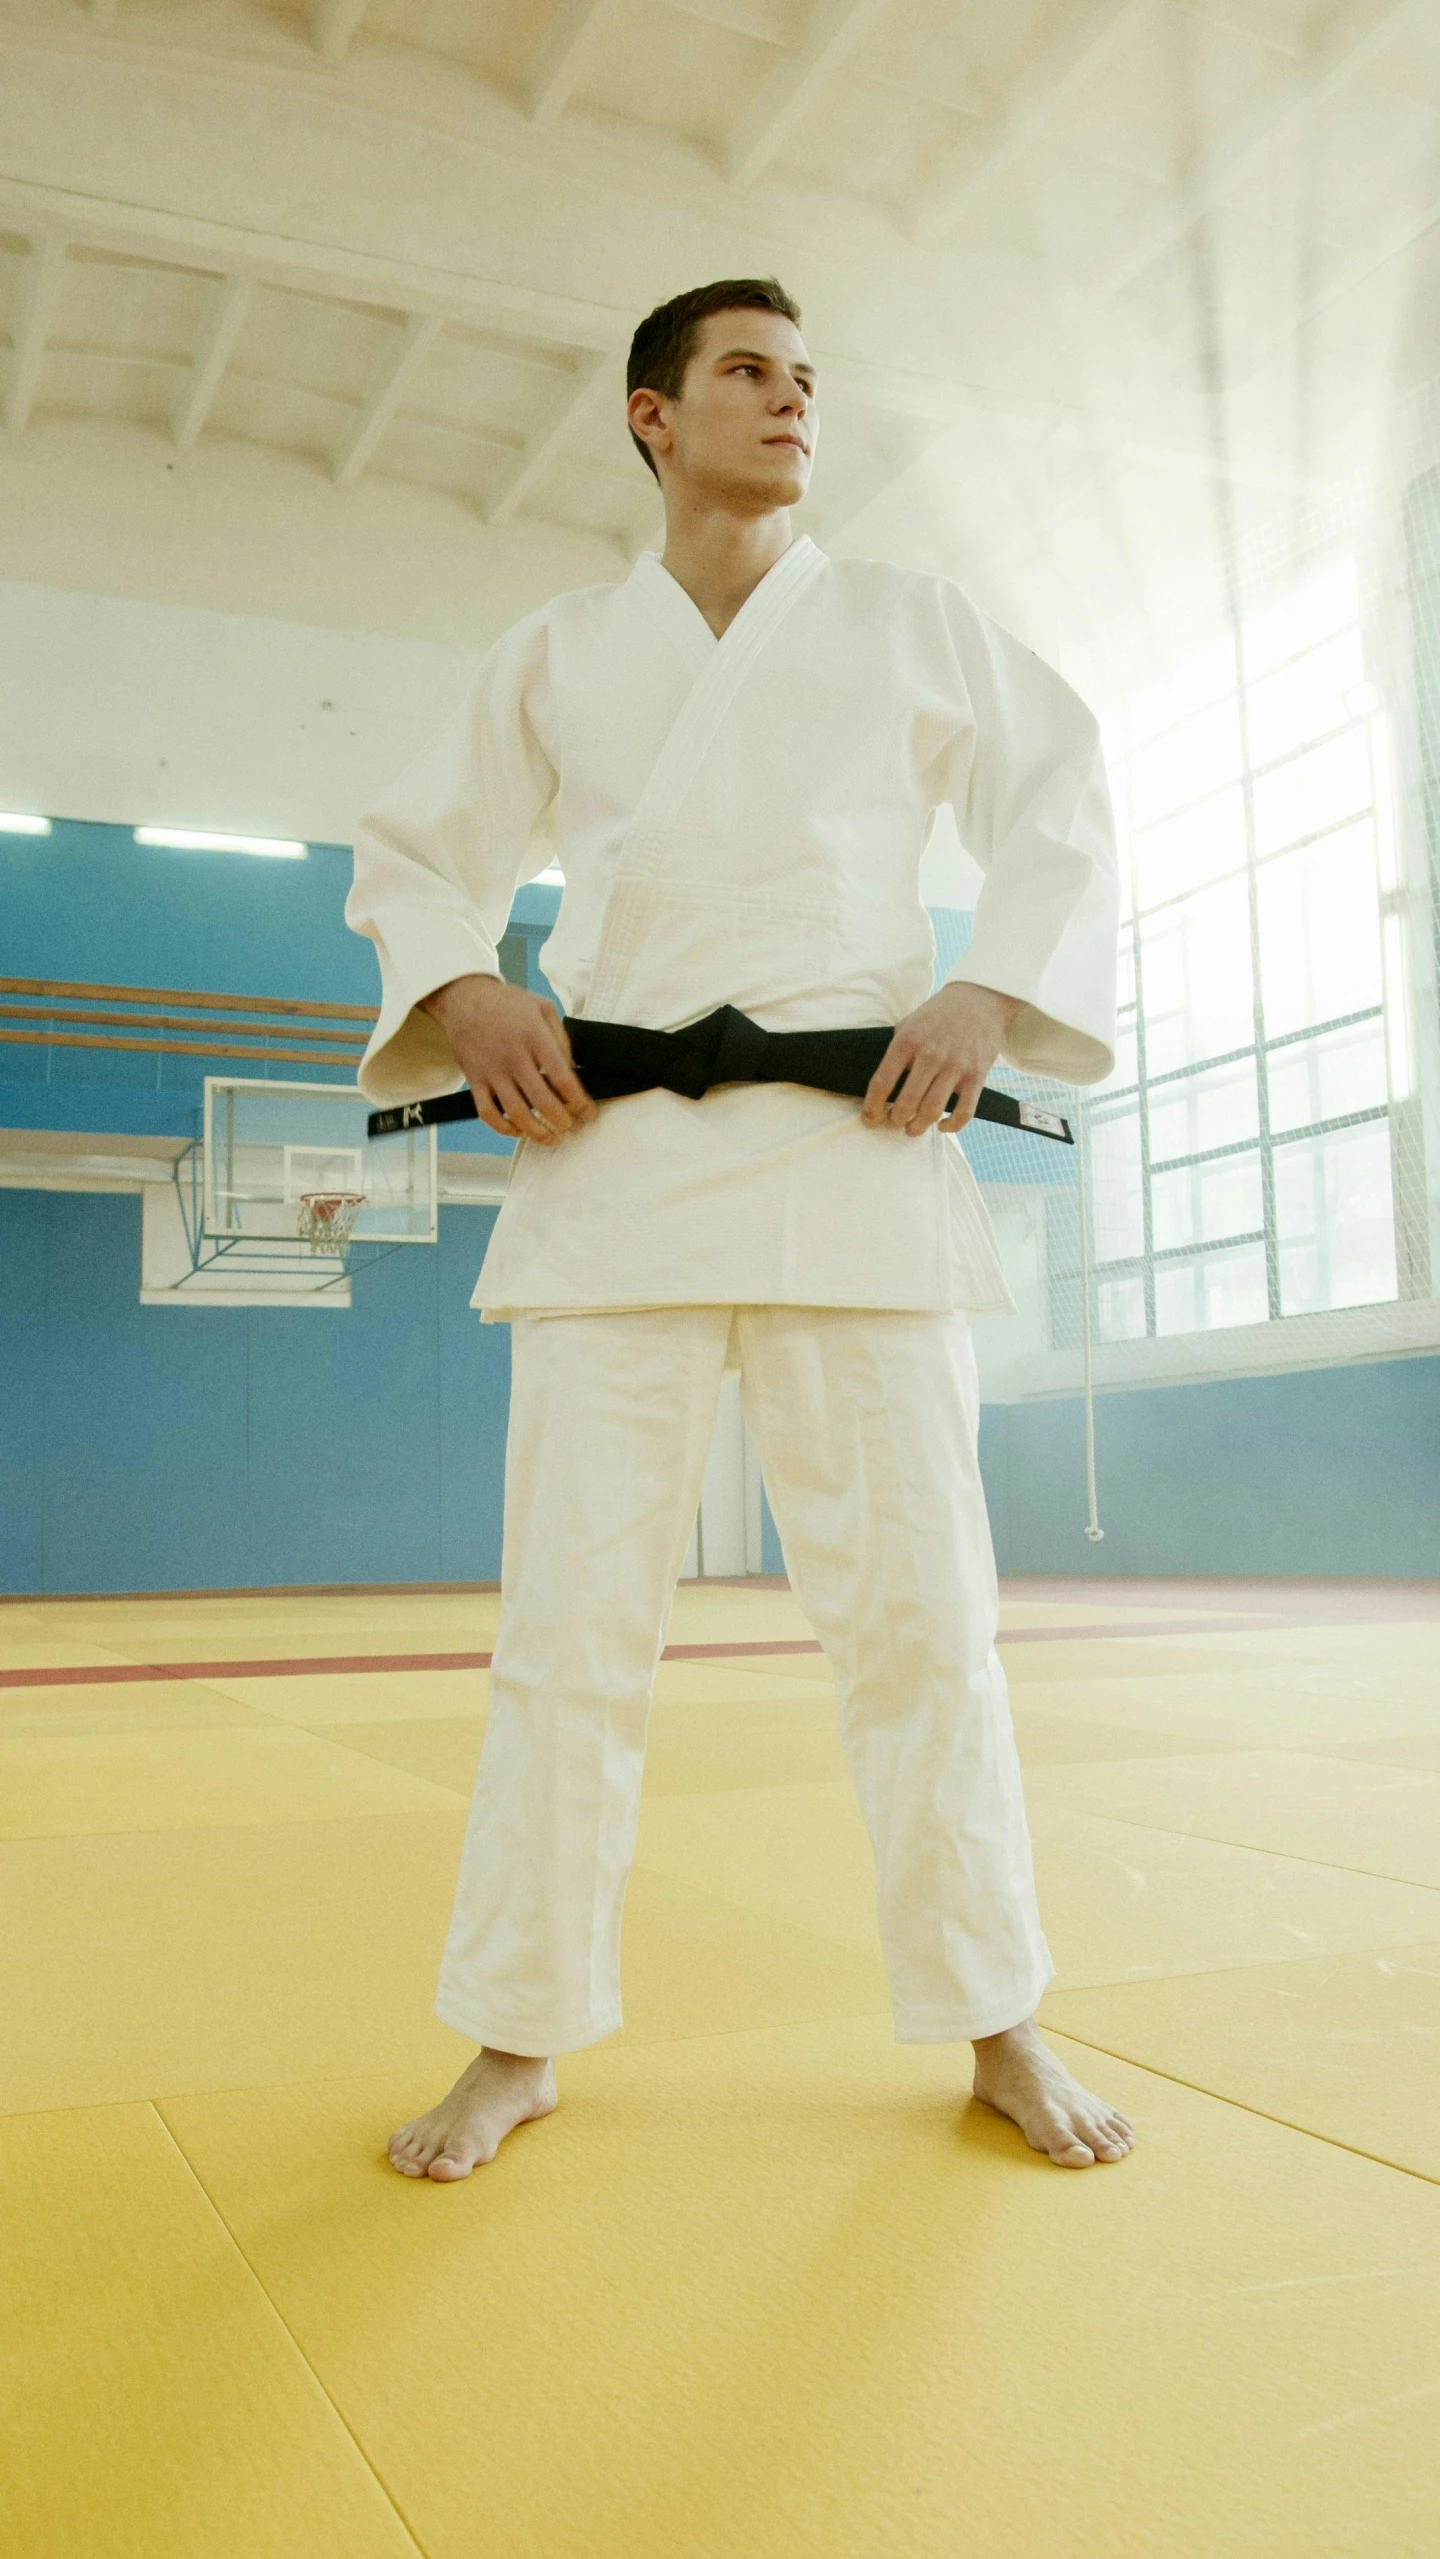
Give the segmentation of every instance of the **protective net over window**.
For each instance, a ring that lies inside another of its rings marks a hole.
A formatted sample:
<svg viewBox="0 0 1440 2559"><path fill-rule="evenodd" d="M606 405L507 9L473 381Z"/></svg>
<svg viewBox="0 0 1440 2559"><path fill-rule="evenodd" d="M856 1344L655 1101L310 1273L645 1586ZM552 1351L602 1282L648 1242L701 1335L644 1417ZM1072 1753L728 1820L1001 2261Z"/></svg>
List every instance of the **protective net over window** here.
<svg viewBox="0 0 1440 2559"><path fill-rule="evenodd" d="M1080 1156L1006 1131L975 1127L964 1142L993 1214L1020 1317L979 1324L983 1392L994 1401L1075 1392L1083 1385L1086 1280L1095 1385L1126 1385L1331 1363L1440 1347L1440 1043L1436 999L1440 869L1440 401L1432 390L1400 419L1386 461L1277 539L1227 563L1229 604L1221 625L1189 634L1107 708L1105 727L1125 888L1119 1049L1114 1077L1086 1095L997 1072L996 1079L1080 1120Z"/></svg>

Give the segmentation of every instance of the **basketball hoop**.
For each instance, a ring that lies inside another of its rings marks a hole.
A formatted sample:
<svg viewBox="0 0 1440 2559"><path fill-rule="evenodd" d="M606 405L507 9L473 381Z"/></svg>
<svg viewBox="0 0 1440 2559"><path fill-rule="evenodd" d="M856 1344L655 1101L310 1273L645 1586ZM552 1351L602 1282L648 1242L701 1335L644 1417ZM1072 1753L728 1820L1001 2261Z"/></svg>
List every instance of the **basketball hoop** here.
<svg viewBox="0 0 1440 2559"><path fill-rule="evenodd" d="M342 1254L349 1241L359 1212L365 1203L363 1194L314 1192L302 1195L297 1230L313 1254Z"/></svg>

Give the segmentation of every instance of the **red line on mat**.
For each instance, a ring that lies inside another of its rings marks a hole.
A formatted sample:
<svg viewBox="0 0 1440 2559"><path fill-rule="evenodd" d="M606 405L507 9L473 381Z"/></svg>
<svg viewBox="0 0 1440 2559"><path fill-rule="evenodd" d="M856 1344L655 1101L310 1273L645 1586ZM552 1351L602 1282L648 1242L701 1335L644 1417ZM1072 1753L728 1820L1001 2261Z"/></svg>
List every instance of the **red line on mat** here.
<svg viewBox="0 0 1440 2559"><path fill-rule="evenodd" d="M77 1685L380 1673L408 1673L489 1668L493 1655L487 1651L392 1655L313 1657L157 1663L123 1663L0 1669L0 1689L42 1685ZM1280 1618L1210 1617L1198 1626L1194 1621L1000 1630L1001 1645L1053 1641L1086 1641L1251 1631L1288 1622ZM816 1639L778 1639L668 1645L663 1660L704 1660L819 1653L822 1648Z"/></svg>

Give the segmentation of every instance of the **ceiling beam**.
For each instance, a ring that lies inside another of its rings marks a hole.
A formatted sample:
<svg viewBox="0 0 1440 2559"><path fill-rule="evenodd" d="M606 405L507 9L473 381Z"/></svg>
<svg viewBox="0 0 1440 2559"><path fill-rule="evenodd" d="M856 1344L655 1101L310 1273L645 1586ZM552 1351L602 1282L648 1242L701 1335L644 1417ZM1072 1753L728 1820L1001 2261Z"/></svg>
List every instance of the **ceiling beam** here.
<svg viewBox="0 0 1440 2559"><path fill-rule="evenodd" d="M822 405L834 394L865 412L877 411L959 426L987 425L997 429L1049 432L1066 420L1089 425L1096 415L1091 403L1057 394L1005 390L986 384L915 372L869 358L827 353L815 349ZM1117 431L1122 413L1116 411Z"/></svg>
<svg viewBox="0 0 1440 2559"><path fill-rule="evenodd" d="M59 340L52 335L47 342L47 356L53 360L69 358L92 365L192 375L192 357L71 340ZM499 427L463 420L435 417L411 410L410 423L421 431L466 443L484 444L508 455L520 452L524 440ZM231 364L225 370L230 381L260 390L294 394L299 387L294 379ZM356 404L340 392L311 385L305 396L348 413L343 423L353 428ZM600 466L608 475L630 481L630 474L621 467Z"/></svg>
<svg viewBox="0 0 1440 2559"><path fill-rule="evenodd" d="M828 548L847 537L869 508L907 481L911 475L959 441L960 430L948 424L929 434L918 448L903 457L873 455L854 486L834 512L821 508L814 538Z"/></svg>
<svg viewBox="0 0 1440 2559"><path fill-rule="evenodd" d="M313 0L311 15L312 40L316 50L327 60L338 61L345 58L352 40L366 12L369 0Z"/></svg>
<svg viewBox="0 0 1440 2559"><path fill-rule="evenodd" d="M1109 449L1110 464L1135 461L1160 470L1175 472L1239 488L1249 488L1293 499L1322 499L1333 492L1333 481L1319 473L1309 473L1260 461L1250 461L1228 449L1204 449L1153 438L1125 437ZM1093 440L1095 449L1102 450L1099 438Z"/></svg>
<svg viewBox="0 0 1440 2559"><path fill-rule="evenodd" d="M1052 423L1043 440L1058 451L1095 457L1078 484L1084 493L1108 489L1116 468L1123 462L1285 495L1312 499L1327 492L1326 480L1209 448L1137 435L1122 421L1083 423L1074 416ZM975 469L966 459L966 429L995 423L989 413L979 412L932 432L904 460L885 463L878 455L855 491L834 514L822 510L814 538L829 549L848 537L870 507L914 476L953 454L957 471Z"/></svg>
<svg viewBox="0 0 1440 2559"><path fill-rule="evenodd" d="M782 0L668 0L668 6L677 14L736 33L780 50L786 49L789 39Z"/></svg>
<svg viewBox="0 0 1440 2559"><path fill-rule="evenodd" d="M1331 273L1316 291L1287 316L1282 326L1271 334L1254 354L1251 375L1260 374L1268 361L1337 304L1373 281L1385 268L1440 228L1440 197L1407 215L1379 241L1373 241Z"/></svg>
<svg viewBox="0 0 1440 2559"><path fill-rule="evenodd" d="M554 402L512 463L505 468L485 510L485 521L492 526L506 523L518 510L584 413L605 397L623 397L624 367L620 357L605 357L592 352L583 357L560 400Z"/></svg>
<svg viewBox="0 0 1440 2559"><path fill-rule="evenodd" d="M885 0L818 0L806 42L776 66L741 121L731 143L727 174L737 188L748 187L776 156L815 98L879 15Z"/></svg>
<svg viewBox="0 0 1440 2559"><path fill-rule="evenodd" d="M1024 535L987 551L981 550L991 573L1018 569L1053 549L1058 523L1113 493L1118 466L1138 461L1163 469L1170 468L1238 487L1251 486L1295 499L1323 498L1333 494L1334 481L1259 464L1251 465L1212 449L1207 455L1192 447L1175 447L1124 438L1102 451L1097 441L1091 466L1078 475L1061 494L1044 507Z"/></svg>
<svg viewBox="0 0 1440 2559"><path fill-rule="evenodd" d="M172 439L178 451L193 449L214 402L227 365L250 308L255 288L248 278L227 277L214 297L208 324L193 355L189 380L181 389L172 419Z"/></svg>
<svg viewBox="0 0 1440 2559"><path fill-rule="evenodd" d="M652 486L651 494L643 501L641 511L628 535L619 538L616 545L627 564L632 565L648 549L663 550L666 532L666 522L662 500Z"/></svg>
<svg viewBox="0 0 1440 2559"><path fill-rule="evenodd" d="M428 355L443 326L440 316L432 313L410 313L381 364L360 411L336 450L333 469L337 485L352 486L359 478L386 429L406 389Z"/></svg>
<svg viewBox="0 0 1440 2559"><path fill-rule="evenodd" d="M0 228L26 235L54 231L73 243L205 275L241 275L288 290L402 310L442 310L448 321L473 322L544 345L627 350L639 313L633 306L616 306L411 258L394 258L279 233L267 234L202 216L119 202L0 175Z"/></svg>
<svg viewBox="0 0 1440 2559"><path fill-rule="evenodd" d="M545 125L554 122L562 112L617 9L620 0L559 0L533 64L528 81L527 110L532 120Z"/></svg>
<svg viewBox="0 0 1440 2559"><path fill-rule="evenodd" d="M1245 178L1284 145L1291 135L1364 70L1401 32L1406 22L1432 12L1435 0L1343 0L1324 23L1310 51L1278 93L1271 90L1230 128L1218 153L1175 198L1131 231L1114 256L1086 279L1088 291L1101 301L1117 294L1179 243L1226 190Z"/></svg>
<svg viewBox="0 0 1440 2559"><path fill-rule="evenodd" d="M613 357L622 400L624 359L639 312L634 308L555 294L530 286L273 235L257 235L228 225L0 177L0 225L22 234L56 233L71 242L171 267L219 292L216 276L399 310L441 310L447 320L535 340L549 352L558 345ZM814 347L824 399L836 394L862 408L977 429L1043 434L1068 425L1116 445L1134 430L1134 413L1118 401L1105 408L1074 392L1040 393L828 351L822 341ZM1172 447L1177 461L1189 450L1200 468L1211 469L1214 455L1204 438L1189 447L1182 432ZM568 394L576 385L573 371L562 377Z"/></svg>
<svg viewBox="0 0 1440 2559"><path fill-rule="evenodd" d="M32 239L19 282L17 305L3 395L3 426L16 433L21 432L28 423L48 338L58 309L63 280L66 250L64 240L51 235Z"/></svg>
<svg viewBox="0 0 1440 2559"><path fill-rule="evenodd" d="M933 243L953 229L1069 106L1078 87L1107 66L1119 49L1155 12L1156 0L1088 0L1088 5L1066 11L1060 36L1038 54L1030 71L1010 94L1000 121L978 154L972 144L966 149L953 176L933 189L917 218L914 231L921 243Z"/></svg>

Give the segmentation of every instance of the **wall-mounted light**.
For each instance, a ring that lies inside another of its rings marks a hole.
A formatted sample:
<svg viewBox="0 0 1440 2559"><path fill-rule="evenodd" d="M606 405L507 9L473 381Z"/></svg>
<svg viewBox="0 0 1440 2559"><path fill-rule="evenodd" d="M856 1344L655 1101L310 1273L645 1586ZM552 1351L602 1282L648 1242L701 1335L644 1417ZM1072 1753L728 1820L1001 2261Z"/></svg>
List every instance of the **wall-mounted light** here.
<svg viewBox="0 0 1440 2559"><path fill-rule="evenodd" d="M133 829L134 842L141 845L258 855L273 858L298 859L306 857L307 847L302 841L227 834L204 830L142 825Z"/></svg>
<svg viewBox="0 0 1440 2559"><path fill-rule="evenodd" d="M42 816L9 812L0 812L0 832L36 836L48 836L52 831L50 818Z"/></svg>

